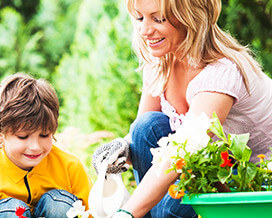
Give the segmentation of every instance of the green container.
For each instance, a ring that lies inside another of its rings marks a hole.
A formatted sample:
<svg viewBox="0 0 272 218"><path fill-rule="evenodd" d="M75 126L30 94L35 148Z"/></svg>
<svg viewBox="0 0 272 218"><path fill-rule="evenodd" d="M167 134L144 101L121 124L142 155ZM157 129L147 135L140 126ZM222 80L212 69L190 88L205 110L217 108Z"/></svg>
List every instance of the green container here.
<svg viewBox="0 0 272 218"><path fill-rule="evenodd" d="M214 193L202 194L195 196L190 199L185 195L183 198L182 204L189 204L193 207L197 214L201 216L201 218L272 218L272 191L261 191L259 192L240 192L218 193Z"/></svg>

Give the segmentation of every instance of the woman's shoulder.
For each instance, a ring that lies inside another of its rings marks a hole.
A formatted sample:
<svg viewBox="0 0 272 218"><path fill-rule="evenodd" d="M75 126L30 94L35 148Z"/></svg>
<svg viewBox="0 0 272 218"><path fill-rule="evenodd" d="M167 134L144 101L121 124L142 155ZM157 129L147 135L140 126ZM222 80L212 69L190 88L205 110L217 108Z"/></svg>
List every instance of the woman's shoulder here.
<svg viewBox="0 0 272 218"><path fill-rule="evenodd" d="M224 57L207 64L206 66L201 73L203 74L206 73L215 73L219 74L220 73L224 73L227 69L227 71L231 71L235 73L239 73L239 71L236 64L233 61L226 57Z"/></svg>
<svg viewBox="0 0 272 218"><path fill-rule="evenodd" d="M236 99L238 99L241 92L245 92L246 91L242 76L235 63L229 59L224 57L209 64L189 83L187 91L187 100L190 102L197 93L206 91L213 92L217 92L230 95Z"/></svg>

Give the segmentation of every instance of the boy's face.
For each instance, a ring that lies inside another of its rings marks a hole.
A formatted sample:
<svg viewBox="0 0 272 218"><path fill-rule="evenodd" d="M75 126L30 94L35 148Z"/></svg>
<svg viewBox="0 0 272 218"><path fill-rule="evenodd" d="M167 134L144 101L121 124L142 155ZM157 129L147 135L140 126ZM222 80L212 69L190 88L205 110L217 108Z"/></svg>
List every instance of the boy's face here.
<svg viewBox="0 0 272 218"><path fill-rule="evenodd" d="M15 165L24 170L30 171L34 166L39 164L43 158L47 156L50 151L52 147L52 142L53 134L51 133L42 132L40 129L32 133L27 132L22 130L20 130L13 134L11 133L2 134L3 145L6 153L8 157Z"/></svg>

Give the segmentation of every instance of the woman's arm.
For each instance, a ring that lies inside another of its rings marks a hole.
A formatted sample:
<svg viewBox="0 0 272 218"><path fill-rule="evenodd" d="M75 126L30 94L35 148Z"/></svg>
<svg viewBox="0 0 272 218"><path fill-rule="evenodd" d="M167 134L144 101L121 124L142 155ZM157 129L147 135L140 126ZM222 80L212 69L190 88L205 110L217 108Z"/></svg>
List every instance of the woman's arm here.
<svg viewBox="0 0 272 218"><path fill-rule="evenodd" d="M147 89L146 88L146 84L144 84L142 93L140 101L138 110L137 117L146 112L151 111L161 111L160 98L161 97L154 97L148 93ZM130 143L130 137L128 133L125 137L124 137L127 142Z"/></svg>
<svg viewBox="0 0 272 218"><path fill-rule="evenodd" d="M148 92L146 89L146 85L144 85L140 101L138 110L137 117L146 112L151 111L161 111L160 98L161 97L153 97L152 95L148 94ZM124 138L128 143L129 145L130 143L130 136L128 133ZM127 159L126 163L131 165L132 164L131 161L130 154Z"/></svg>
<svg viewBox="0 0 272 218"><path fill-rule="evenodd" d="M222 124L224 123L234 102L234 98L228 95L220 93L214 92L201 92L197 94L196 94L191 103L189 111L192 112L197 115L203 112L209 117L212 118L212 115L215 111L219 119Z"/></svg>
<svg viewBox="0 0 272 218"><path fill-rule="evenodd" d="M150 94L148 92L146 88L146 85L144 84L142 93L139 105L137 117L142 114L149 111L161 111L160 99L159 95L158 97L154 97Z"/></svg>
<svg viewBox="0 0 272 218"><path fill-rule="evenodd" d="M160 177L156 177L156 168L151 167L146 174L140 184L137 188L127 203L122 208L129 211L136 217L142 217L160 201L164 196L167 192L170 185L175 182L179 175L173 171L167 174L161 173ZM191 105L189 111L199 115L203 111L210 117L212 117L213 112L216 112L219 119L223 124L233 104L234 100L233 98L227 95L213 92L203 92L196 95L193 100ZM167 169L170 167L170 163L163 168ZM116 217L118 217L117 212Z"/></svg>
<svg viewBox="0 0 272 218"><path fill-rule="evenodd" d="M121 208L132 213L135 218L141 217L145 215L149 211L162 199L167 192L170 185L174 183L179 176L180 175L172 171L166 175L163 171L158 178L157 167L152 166L145 175L141 182L137 187L130 199L129 198L128 202ZM170 162L169 164L165 165L163 170L167 170L170 166ZM118 217L118 212L115 216Z"/></svg>

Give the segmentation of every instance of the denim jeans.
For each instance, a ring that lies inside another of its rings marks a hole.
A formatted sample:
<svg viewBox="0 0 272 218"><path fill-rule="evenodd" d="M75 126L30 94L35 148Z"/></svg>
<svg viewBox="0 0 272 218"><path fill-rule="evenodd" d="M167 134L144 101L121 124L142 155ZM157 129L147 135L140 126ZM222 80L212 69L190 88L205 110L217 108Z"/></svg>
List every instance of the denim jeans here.
<svg viewBox="0 0 272 218"><path fill-rule="evenodd" d="M131 138L131 143L130 147L131 151L131 156L136 183L139 184L145 174L151 166L151 162L153 157L150 151L150 148L158 147L157 142L160 138L164 136L168 136L169 133L173 133L170 128L169 122L169 118L165 114L161 112L148 112L143 114L136 119L131 126L130 130ZM171 198L168 193L167 193L161 201L147 213L144 217L147 218L151 217L156 218L168 218L172 217L187 218L197 218L197 215L191 206L189 205L180 204L181 200Z"/></svg>
<svg viewBox="0 0 272 218"><path fill-rule="evenodd" d="M17 218L19 217L15 215L16 207L22 206L26 208L26 209L23 215L28 218L32 217L33 218L39 217L52 218L56 217L57 218L67 218L66 213L72 206L72 205L78 198L72 194L64 190L53 189L49 191L42 195L39 201L35 207L32 216L29 206L24 202L20 200L13 198L8 198L0 200L0 217Z"/></svg>

